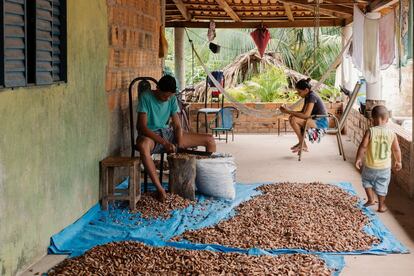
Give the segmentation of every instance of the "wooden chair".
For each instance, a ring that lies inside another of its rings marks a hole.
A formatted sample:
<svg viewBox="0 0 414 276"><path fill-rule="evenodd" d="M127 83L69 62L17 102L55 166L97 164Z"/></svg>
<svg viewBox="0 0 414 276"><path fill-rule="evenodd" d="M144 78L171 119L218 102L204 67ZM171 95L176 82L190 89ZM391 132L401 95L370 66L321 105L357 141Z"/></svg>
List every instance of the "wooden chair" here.
<svg viewBox="0 0 414 276"><path fill-rule="evenodd" d="M302 135L303 139L300 142L300 148L298 154L298 161L301 161L303 147L304 145L305 137L310 119L325 118L332 118L335 124L334 128L328 128L326 131L327 134L334 134L336 135L339 152L340 155L342 155L344 161L346 161L346 158L342 141L341 133L345 125L348 116L353 106L358 95L359 91L361 87L361 83L357 82L352 93L342 88L341 89L349 98L348 102L342 115L340 120L333 114L329 113L326 115L319 115L313 116L305 122L305 126L302 130Z"/></svg>
<svg viewBox="0 0 414 276"><path fill-rule="evenodd" d="M150 81L157 85L158 83L154 78L148 77L138 77L131 81L129 88L129 116L130 128L131 150L131 157L135 157L135 154L138 150L137 146L135 142L138 135L139 130L138 125L138 120L134 124L134 113L136 113L133 107L133 87L138 81L137 93L139 98L140 94L149 89L151 89ZM164 171L163 167L165 158L165 154L163 151L160 155L159 179L162 184L163 175ZM144 191L147 192L148 186L148 174L144 168Z"/></svg>

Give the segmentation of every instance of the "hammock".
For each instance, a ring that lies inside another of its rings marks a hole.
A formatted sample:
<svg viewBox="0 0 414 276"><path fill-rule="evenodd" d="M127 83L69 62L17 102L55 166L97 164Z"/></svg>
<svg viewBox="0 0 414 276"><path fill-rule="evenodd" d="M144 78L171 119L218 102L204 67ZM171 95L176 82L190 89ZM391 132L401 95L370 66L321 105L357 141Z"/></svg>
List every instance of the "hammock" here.
<svg viewBox="0 0 414 276"><path fill-rule="evenodd" d="M189 39L193 52L199 61L201 65L211 81L220 92L233 104L243 113L249 115L257 117L268 118L275 117L283 115L283 114L279 109L275 110L258 110L247 106L243 104L238 102L232 95L225 91L223 87L216 79L212 74L200 57L197 51L195 50L194 45L191 39ZM328 77L330 72L341 63L342 57L345 52L348 48L351 42L352 38L351 37L341 51L334 61L318 82L313 88L316 91L319 87ZM303 103L303 99L301 99L289 106L289 109L294 109Z"/></svg>

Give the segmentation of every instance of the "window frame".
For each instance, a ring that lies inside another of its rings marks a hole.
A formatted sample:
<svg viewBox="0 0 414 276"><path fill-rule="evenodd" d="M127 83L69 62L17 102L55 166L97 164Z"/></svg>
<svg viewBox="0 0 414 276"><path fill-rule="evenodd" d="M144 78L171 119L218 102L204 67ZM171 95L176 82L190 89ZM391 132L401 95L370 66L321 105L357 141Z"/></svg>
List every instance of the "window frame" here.
<svg viewBox="0 0 414 276"><path fill-rule="evenodd" d="M36 76L38 69L36 66L37 54L36 43L38 39L37 32L37 27L35 22L31 22L30 19L36 20L38 8L37 5L37 0L24 0L20 2L19 0L0 0L0 13L2 16L2 20L0 20L0 91L25 87L30 88L40 86L60 85L68 82L67 73L67 0L43 0L50 3L51 7L51 47L51 82L43 83L37 83ZM5 13L5 4L14 2L24 6L24 22L22 27L24 28L24 63L25 85L6 85L6 75L7 71L5 67L6 62L5 33L6 20ZM55 29L53 23L55 20L54 6L55 2L59 2L59 19L60 23L59 32L59 64L58 79L55 80L55 51L54 44L56 37L54 34ZM29 2L30 1L36 2L30 11L28 10ZM29 38L29 32L31 35ZM35 77L33 79L33 73Z"/></svg>

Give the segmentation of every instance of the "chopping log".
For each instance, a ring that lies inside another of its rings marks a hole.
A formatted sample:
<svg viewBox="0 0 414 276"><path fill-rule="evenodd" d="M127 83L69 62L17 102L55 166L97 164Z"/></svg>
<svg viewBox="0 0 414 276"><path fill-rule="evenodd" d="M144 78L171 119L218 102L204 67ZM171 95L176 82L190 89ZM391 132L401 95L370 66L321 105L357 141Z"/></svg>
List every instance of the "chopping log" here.
<svg viewBox="0 0 414 276"><path fill-rule="evenodd" d="M180 196L191 200L195 200L195 190L196 168L196 160L195 156L184 154L172 154L168 156L169 168L169 191Z"/></svg>

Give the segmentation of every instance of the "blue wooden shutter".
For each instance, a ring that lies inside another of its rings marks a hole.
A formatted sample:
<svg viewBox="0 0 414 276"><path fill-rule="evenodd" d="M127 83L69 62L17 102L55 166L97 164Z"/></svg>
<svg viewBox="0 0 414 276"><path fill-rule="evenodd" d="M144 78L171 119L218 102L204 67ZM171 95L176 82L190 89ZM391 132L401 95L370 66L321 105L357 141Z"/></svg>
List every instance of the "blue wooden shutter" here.
<svg viewBox="0 0 414 276"><path fill-rule="evenodd" d="M26 36L26 0L4 0L0 3L1 9L1 14L3 19L1 23L1 50L0 80L1 84L7 87L13 87L26 86L27 80Z"/></svg>
<svg viewBox="0 0 414 276"><path fill-rule="evenodd" d="M52 33L53 27L52 4L52 0L36 0L35 32L35 45L36 50L35 61L35 80L36 84L51 84L53 81L53 40Z"/></svg>

